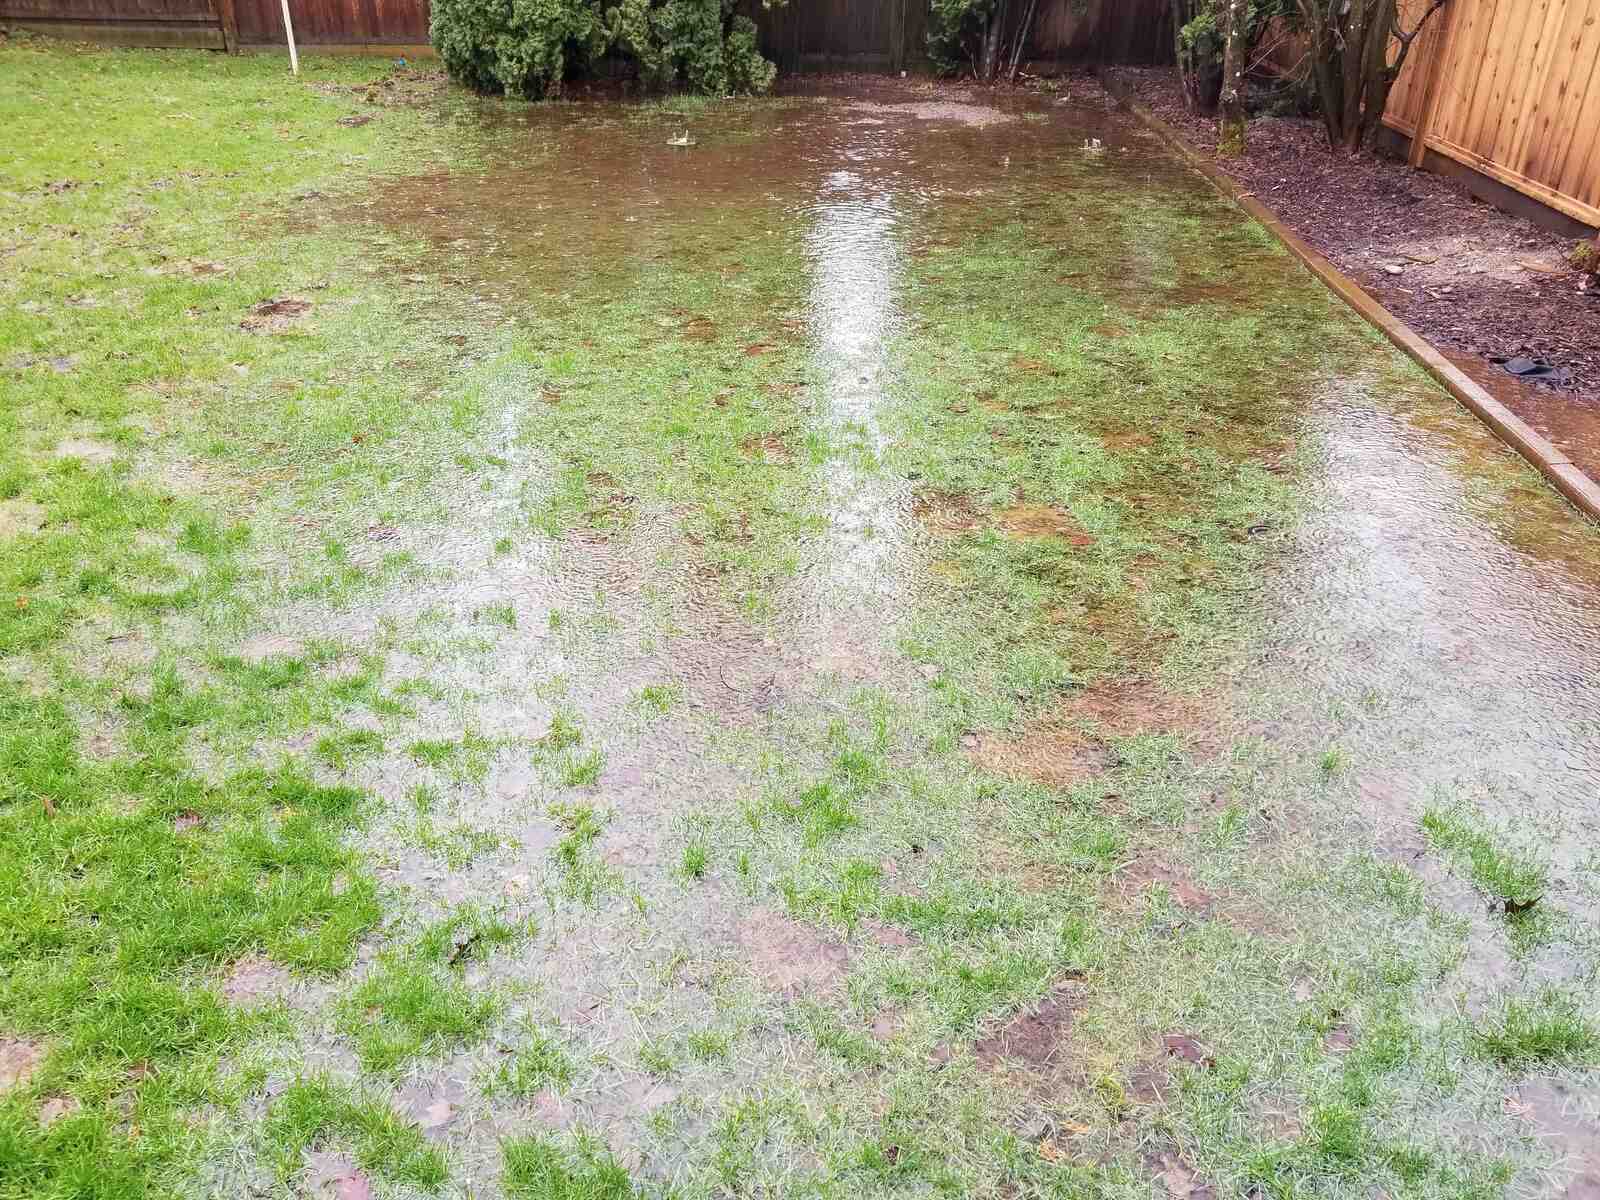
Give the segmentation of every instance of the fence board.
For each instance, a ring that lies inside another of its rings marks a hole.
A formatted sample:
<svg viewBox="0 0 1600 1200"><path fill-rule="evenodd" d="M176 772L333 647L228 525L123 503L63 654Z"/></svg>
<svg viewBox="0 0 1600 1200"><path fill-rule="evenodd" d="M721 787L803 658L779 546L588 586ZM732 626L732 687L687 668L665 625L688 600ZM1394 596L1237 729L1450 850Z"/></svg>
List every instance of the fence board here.
<svg viewBox="0 0 1600 1200"><path fill-rule="evenodd" d="M782 8L764 9L757 0L748 0L746 10L757 22L764 48L785 68L844 66L887 66L894 69L927 61L927 0L793 0ZM1034 62L1093 58L1105 62L1158 62L1170 59L1172 42L1169 0L1040 0L1024 57Z"/></svg>
<svg viewBox="0 0 1600 1200"><path fill-rule="evenodd" d="M1385 123L1415 137L1421 111L1418 99L1428 70L1439 70L1438 96L1422 135L1424 145L1587 224L1600 225L1600 29L1600 0L1452 0L1452 36L1418 43L1396 87L1395 105Z"/></svg>
<svg viewBox="0 0 1600 1200"><path fill-rule="evenodd" d="M211 0L0 0L0 14L7 18L21 20L31 19L107 23L122 21L145 24L169 21L208 21L216 19L216 12Z"/></svg>
<svg viewBox="0 0 1600 1200"><path fill-rule="evenodd" d="M290 0L290 11L298 41L306 46L379 44L384 45L426 44L429 40L429 0ZM235 0L240 43L247 45L282 44L285 38L279 0Z"/></svg>

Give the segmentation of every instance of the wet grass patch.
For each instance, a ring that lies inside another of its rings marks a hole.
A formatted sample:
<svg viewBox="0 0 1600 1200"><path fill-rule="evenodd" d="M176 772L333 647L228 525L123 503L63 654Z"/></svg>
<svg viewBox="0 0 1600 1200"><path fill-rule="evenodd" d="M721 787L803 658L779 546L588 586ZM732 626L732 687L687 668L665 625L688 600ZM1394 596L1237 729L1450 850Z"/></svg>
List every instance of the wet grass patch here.
<svg viewBox="0 0 1600 1200"><path fill-rule="evenodd" d="M636 1191L629 1173L603 1144L591 1138L579 1138L569 1149L541 1135L506 1140L502 1146L503 1164L502 1185L509 1196L523 1200L632 1200Z"/></svg>
<svg viewBox="0 0 1600 1200"><path fill-rule="evenodd" d="M1527 998L1507 997L1493 1015L1473 1029L1473 1044L1480 1053L1513 1069L1529 1069L1542 1066L1586 1066L1600 1062L1600 1031L1572 997L1548 986Z"/></svg>
<svg viewBox="0 0 1600 1200"><path fill-rule="evenodd" d="M1462 865L1476 886L1492 899L1498 901L1509 917L1523 914L1542 899L1549 887L1548 868L1528 851L1505 846L1505 832L1491 828L1480 816L1461 806L1449 808L1427 808L1421 816L1421 826L1431 847L1444 851L1452 860Z"/></svg>
<svg viewBox="0 0 1600 1200"><path fill-rule="evenodd" d="M349 1146L353 1163L364 1171L393 1185L408 1185L434 1193L446 1182L449 1173L446 1156L441 1150L428 1144L421 1130L380 1099L363 1095L359 1090L322 1076L293 1082L272 1102L261 1133L274 1159L280 1179L287 1183L302 1170L306 1152L332 1146Z"/></svg>

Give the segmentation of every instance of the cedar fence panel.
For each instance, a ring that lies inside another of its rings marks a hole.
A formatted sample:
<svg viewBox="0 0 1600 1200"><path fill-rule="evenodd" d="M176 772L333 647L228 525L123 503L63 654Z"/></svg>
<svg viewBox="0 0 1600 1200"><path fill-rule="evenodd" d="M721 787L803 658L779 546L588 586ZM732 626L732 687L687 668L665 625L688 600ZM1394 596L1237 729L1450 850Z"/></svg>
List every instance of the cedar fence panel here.
<svg viewBox="0 0 1600 1200"><path fill-rule="evenodd" d="M1600 226L1600 0L1451 0L1416 44L1396 85L1385 123L1413 139L1413 162L1430 149L1587 225Z"/></svg>

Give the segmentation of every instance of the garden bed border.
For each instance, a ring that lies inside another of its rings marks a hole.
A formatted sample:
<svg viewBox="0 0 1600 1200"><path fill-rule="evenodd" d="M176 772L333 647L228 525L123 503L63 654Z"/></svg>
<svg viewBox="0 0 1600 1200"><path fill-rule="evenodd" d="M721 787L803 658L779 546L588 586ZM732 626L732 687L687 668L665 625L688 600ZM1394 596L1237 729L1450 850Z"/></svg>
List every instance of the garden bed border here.
<svg viewBox="0 0 1600 1200"><path fill-rule="evenodd" d="M1116 83L1107 70L1096 72L1105 91L1223 194L1269 232L1330 289L1413 360L1506 443L1540 471L1557 490L1590 518L1600 522L1600 486L1554 445L1451 363L1430 343L1384 307L1372 295L1294 232L1251 192Z"/></svg>

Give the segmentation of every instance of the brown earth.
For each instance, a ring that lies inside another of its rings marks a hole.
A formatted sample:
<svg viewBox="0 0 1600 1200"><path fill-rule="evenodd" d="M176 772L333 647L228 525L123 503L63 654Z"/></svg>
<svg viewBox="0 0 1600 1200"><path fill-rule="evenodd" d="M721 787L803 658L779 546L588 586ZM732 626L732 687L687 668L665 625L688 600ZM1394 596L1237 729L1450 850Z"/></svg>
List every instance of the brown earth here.
<svg viewBox="0 0 1600 1200"><path fill-rule="evenodd" d="M1246 155L1217 162L1294 230L1593 475L1600 476L1600 288L1566 263L1576 239L1552 232L1479 201L1452 179L1411 168L1399 159L1373 153L1347 158L1329 153L1321 123L1316 118L1260 116L1250 122ZM1185 109L1173 69L1119 67L1114 80L1202 152L1215 149L1216 122ZM1522 356L1549 361L1559 374L1534 386L1511 377L1490 359Z"/></svg>
<svg viewBox="0 0 1600 1200"><path fill-rule="evenodd" d="M1012 736L990 732L967 734L962 743L975 763L989 772L1030 779L1048 786L1067 788L1107 769L1116 759L1109 740L1149 733L1171 733L1182 739L1193 750L1204 753L1219 740L1220 718L1205 698L1169 692L1150 680L1138 677L1117 677L1100 680L1070 696L1054 713Z"/></svg>

